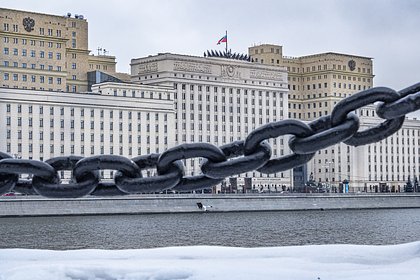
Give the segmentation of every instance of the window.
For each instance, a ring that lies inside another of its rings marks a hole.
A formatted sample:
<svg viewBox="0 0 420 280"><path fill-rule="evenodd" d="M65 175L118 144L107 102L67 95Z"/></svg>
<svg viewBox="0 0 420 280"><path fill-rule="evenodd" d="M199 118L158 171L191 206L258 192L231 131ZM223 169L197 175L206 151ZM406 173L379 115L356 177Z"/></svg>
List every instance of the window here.
<svg viewBox="0 0 420 280"><path fill-rule="evenodd" d="M57 60L61 60L61 53L58 53L56 54Z"/></svg>
<svg viewBox="0 0 420 280"><path fill-rule="evenodd" d="M72 69L76 69L77 66L76 63L72 63Z"/></svg>

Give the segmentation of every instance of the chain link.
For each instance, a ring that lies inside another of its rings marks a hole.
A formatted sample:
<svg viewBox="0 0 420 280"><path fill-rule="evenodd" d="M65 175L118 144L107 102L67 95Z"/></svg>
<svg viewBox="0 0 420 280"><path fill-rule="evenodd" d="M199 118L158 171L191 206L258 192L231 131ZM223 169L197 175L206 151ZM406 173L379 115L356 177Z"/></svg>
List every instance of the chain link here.
<svg viewBox="0 0 420 280"><path fill-rule="evenodd" d="M287 119L263 125L250 133L245 140L237 141L218 147L208 143L192 143L182 144L167 150L161 154L142 155L131 159L115 155L100 155L83 158L75 156L53 158L44 162L35 160L13 159L10 155L0 152L0 195L12 191L28 194L37 194L48 197L81 197L87 195L107 196L140 193L161 192L166 190L183 191L191 191L208 188L220 183L226 178L255 170L264 173L276 173L300 166L311 160L317 151L342 142L348 145L357 146L380 141L398 131L404 123L405 115L420 110L420 82L397 92L389 88L378 87L359 92L338 102L330 115L324 116L308 123L299 120ZM352 112L365 106L379 102L376 108L377 115L386 120L382 123L359 133L359 118ZM284 135L293 135L288 142L292 154L271 159L271 148L267 141L270 138L275 138ZM182 160L197 157L203 158L201 166L202 175L185 176L185 168ZM113 182L100 181L99 171L106 169L117 170ZM69 170L73 173L70 182L66 184L62 183L57 173L61 170ZM156 168L157 176L143 177L142 170ZM28 174L33 177L28 180L19 179L19 174Z"/></svg>

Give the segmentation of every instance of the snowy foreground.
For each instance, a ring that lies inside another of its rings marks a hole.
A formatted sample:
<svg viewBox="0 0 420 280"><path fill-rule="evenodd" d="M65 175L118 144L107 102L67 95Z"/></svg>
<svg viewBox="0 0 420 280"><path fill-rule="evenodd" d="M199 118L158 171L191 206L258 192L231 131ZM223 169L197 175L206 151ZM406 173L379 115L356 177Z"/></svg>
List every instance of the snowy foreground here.
<svg viewBox="0 0 420 280"><path fill-rule="evenodd" d="M201 246L191 247L178 247L132 250L85 250L63 251L36 250L20 249L0 249L0 280L14 280L29 279L33 280L64 279L76 279L91 280L95 279L114 280L129 280L140 279L155 280L178 279L265 279L334 280L341 279L420 280L420 242L388 246L330 245L259 248L240 248Z"/></svg>

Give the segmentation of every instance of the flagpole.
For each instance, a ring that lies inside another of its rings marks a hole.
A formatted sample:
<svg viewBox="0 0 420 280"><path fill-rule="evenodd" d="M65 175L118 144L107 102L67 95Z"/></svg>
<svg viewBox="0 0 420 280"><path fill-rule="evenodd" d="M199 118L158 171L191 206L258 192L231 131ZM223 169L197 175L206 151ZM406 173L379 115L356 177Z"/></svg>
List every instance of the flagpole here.
<svg viewBox="0 0 420 280"><path fill-rule="evenodd" d="M226 45L226 55L228 52L228 42L227 33L227 29L226 32L226 43L225 41Z"/></svg>

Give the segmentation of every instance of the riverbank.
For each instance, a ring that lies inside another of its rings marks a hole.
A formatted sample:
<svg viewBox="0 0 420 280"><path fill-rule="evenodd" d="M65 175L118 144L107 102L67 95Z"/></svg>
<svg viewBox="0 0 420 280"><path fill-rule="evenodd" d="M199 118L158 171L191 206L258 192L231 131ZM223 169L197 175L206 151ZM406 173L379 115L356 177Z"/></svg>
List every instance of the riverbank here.
<svg viewBox="0 0 420 280"><path fill-rule="evenodd" d="M91 250L61 251L0 249L0 279L6 279L25 280L30 275L37 279L159 279L163 280L178 279L218 279L222 280L239 279L246 280L263 279L267 280L290 279L297 280L318 279L322 280L331 279L345 279L349 280L372 279L388 280L392 279L417 280L420 273L418 263L420 259L420 241L406 244L373 246L361 245L328 245L284 247L248 248L218 247L212 246L197 246L145 249L124 251L114 250Z"/></svg>
<svg viewBox="0 0 420 280"><path fill-rule="evenodd" d="M264 211L318 210L357 209L381 209L404 208L420 208L420 194L414 193L390 194L392 193L378 194L326 194L280 194L248 195L244 194L222 195L199 194L177 195L134 195L115 197L89 197L74 199L50 199L37 196L0 197L0 217L31 216L91 215L134 214L167 213L219 212Z"/></svg>

